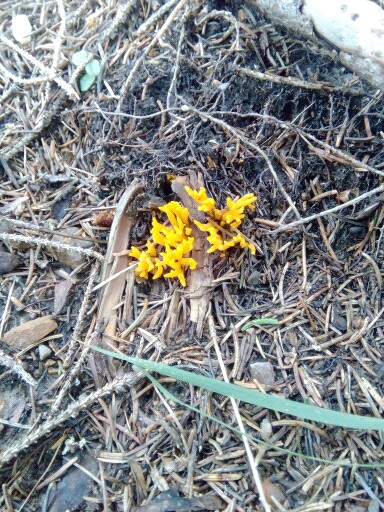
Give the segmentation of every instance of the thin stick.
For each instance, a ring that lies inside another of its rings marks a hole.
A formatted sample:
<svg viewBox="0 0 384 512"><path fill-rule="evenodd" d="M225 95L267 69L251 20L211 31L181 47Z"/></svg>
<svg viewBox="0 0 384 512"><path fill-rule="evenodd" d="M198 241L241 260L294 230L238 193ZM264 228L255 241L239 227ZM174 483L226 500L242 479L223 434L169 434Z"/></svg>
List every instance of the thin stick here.
<svg viewBox="0 0 384 512"><path fill-rule="evenodd" d="M309 142L309 140L317 144L350 164L355 168L359 170L365 170L384 177L384 171L381 171L363 162L358 160L348 153L342 150L338 149L327 143L320 140L310 133L304 133L300 127L292 123L282 121L275 117L270 115L255 113L241 113L225 111L215 111L211 114L220 115L227 115L236 116L240 118L254 118L261 119L267 123L274 124L280 127L298 134L308 145L313 147Z"/></svg>
<svg viewBox="0 0 384 512"><path fill-rule="evenodd" d="M139 36L143 35L149 29L151 25L153 25L170 9L179 1L177 0L170 0L158 9L143 23L140 26L132 35L133 38L137 38Z"/></svg>
<svg viewBox="0 0 384 512"><path fill-rule="evenodd" d="M324 225L321 219L319 218L318 217L317 221L319 225L320 233L323 240L323 242L326 247L329 254L334 261L339 262L339 261L328 239Z"/></svg>
<svg viewBox="0 0 384 512"><path fill-rule="evenodd" d="M332 86L322 83L304 81L292 76L282 76L270 73L264 73L257 70L253 70L236 66L234 70L246 76L260 80L279 84L283 84L308 90L313 90L331 93L332 92L340 92L349 94L355 96L361 96L366 94L363 91L345 86Z"/></svg>
<svg viewBox="0 0 384 512"><path fill-rule="evenodd" d="M103 287L111 281L118 277L122 274L129 271L134 268L138 265L138 263L134 263L129 266L114 274L109 277L94 287L92 291L93 292Z"/></svg>
<svg viewBox="0 0 384 512"><path fill-rule="evenodd" d="M174 103L174 99L176 92L176 86L177 78L179 70L181 53L182 45L184 39L185 31L184 26L182 26L180 32L179 38L176 55L176 59L172 78L171 83L168 90L166 106L169 110L171 107L171 102Z"/></svg>
<svg viewBox="0 0 384 512"><path fill-rule="evenodd" d="M276 229L272 230L266 230L265 233L271 234L275 234L286 231L290 230L299 226L320 218L334 213L358 203L376 194L384 191L384 185L382 185L346 202L337 206L307 217L302 219L282 226Z"/></svg>
<svg viewBox="0 0 384 512"><path fill-rule="evenodd" d="M28 61L30 62L41 71L43 71L48 79L52 79L72 98L79 100L80 98L78 94L72 86L59 77L54 75L55 69L49 69L34 57L14 43L4 35L0 35L0 40L6 45L13 50L18 53Z"/></svg>
<svg viewBox="0 0 384 512"><path fill-rule="evenodd" d="M25 242L31 244L38 245L70 251L74 252L78 252L97 259L103 261L105 256L91 249L86 249L79 247L72 246L70 245L41 238L35 238L28 236L4 233L0 233L0 239L10 242Z"/></svg>
<svg viewBox="0 0 384 512"><path fill-rule="evenodd" d="M75 352L77 345L77 341L80 337L81 330L88 305L90 296L93 291L92 287L100 266L97 260L90 274L89 279L78 315L77 319L67 352L63 365L64 369L68 368L71 364L73 360L73 356Z"/></svg>
<svg viewBox="0 0 384 512"><path fill-rule="evenodd" d="M35 225L28 222L21 221L16 219L13 219L0 215L0 220L5 220L6 224L11 224L15 226L27 229L33 231L41 232L49 234L56 235L66 238L74 239L84 241L88 241L94 243L103 244L107 243L103 240L99 240L94 238L88 237L84 237L62 232L57 230L53 230Z"/></svg>
<svg viewBox="0 0 384 512"><path fill-rule="evenodd" d="M235 399L230 398L239 429L243 435L242 438L245 448L250 466L257 490L259 494L259 498L266 512L271 512L270 507L266 500L260 476L257 468L255 464L255 460L248 439L245 435L245 428ZM229 382L228 376L222 357L218 342L213 318L210 312L208 318L208 322L211 339L215 348L216 353L222 374L225 382Z"/></svg>

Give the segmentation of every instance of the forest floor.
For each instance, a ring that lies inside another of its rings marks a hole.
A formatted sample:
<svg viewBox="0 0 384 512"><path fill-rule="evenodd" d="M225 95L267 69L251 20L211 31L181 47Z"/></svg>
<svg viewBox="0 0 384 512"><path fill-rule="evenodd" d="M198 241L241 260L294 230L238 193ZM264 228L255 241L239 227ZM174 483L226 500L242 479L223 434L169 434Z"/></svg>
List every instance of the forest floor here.
<svg viewBox="0 0 384 512"><path fill-rule="evenodd" d="M80 1L1 2L3 32L0 38L0 203L1 273L0 478L2 485L1 510L85 511L270 510L371 512L384 509L384 439L381 432L349 429L309 421L230 399L178 381L153 374L178 399L199 412L166 398L139 369L121 361L113 363L89 347L98 344L127 355L150 359L289 399L354 414L382 417L384 409L382 342L384 329L382 293L383 281L384 102L381 95L336 62L332 48L319 47L284 34L240 2L150 1ZM185 289L175 278L136 282L131 259L117 254L147 242L157 205L178 199L171 188L173 179L202 184L218 204L249 193L257 195L256 209L248 212L240 229L256 248L255 256L247 249L234 249L224 258L207 256L198 290L190 272ZM78 85L86 64L76 68L71 57L82 48L101 63L101 72L89 90L81 92ZM33 27L31 41L19 45L12 37L11 20L14 13L27 15ZM250 440L206 417L205 413L252 436ZM276 318L277 324L244 326L253 319Z"/></svg>

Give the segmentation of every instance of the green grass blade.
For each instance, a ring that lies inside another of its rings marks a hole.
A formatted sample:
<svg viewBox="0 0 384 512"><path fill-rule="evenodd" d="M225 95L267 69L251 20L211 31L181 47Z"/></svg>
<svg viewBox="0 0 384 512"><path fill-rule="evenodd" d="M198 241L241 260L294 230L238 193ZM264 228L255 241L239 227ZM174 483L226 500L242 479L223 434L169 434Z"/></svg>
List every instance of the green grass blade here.
<svg viewBox="0 0 384 512"><path fill-rule="evenodd" d="M286 414L301 418L331 425L354 429L375 430L384 430L384 419L350 414L301 403L279 397L271 394L267 394L241 387L237 385L206 377L171 366L143 359L127 356L109 351L99 347L91 346L94 349L106 355L130 362L138 367L143 368L148 371L154 371L163 375L203 388L207 390L251 404Z"/></svg>
<svg viewBox="0 0 384 512"><path fill-rule="evenodd" d="M279 323L278 319L273 318L269 318L265 317L267 318L260 318L251 320L243 325L241 328L242 332L254 326L261 325L278 325Z"/></svg>
<svg viewBox="0 0 384 512"><path fill-rule="evenodd" d="M260 439L254 437L247 433L248 432L243 433L238 429L211 415L191 405L186 403L179 399L170 392L146 370L142 369L143 373L153 384L167 399L187 408L204 417L214 422L231 431L241 437L244 436L257 444L260 444L276 451L293 456L319 463L324 464L358 468L371 469L384 468L384 463L361 463L357 462L351 463L346 461L330 460L308 455L277 446Z"/></svg>

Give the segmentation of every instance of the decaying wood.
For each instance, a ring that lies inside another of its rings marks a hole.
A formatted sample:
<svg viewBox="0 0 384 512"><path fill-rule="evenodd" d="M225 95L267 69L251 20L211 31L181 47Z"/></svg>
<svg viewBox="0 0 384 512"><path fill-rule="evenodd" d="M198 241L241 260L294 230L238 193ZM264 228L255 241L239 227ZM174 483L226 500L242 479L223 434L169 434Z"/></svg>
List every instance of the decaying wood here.
<svg viewBox="0 0 384 512"><path fill-rule="evenodd" d="M191 272L187 282L187 291L190 304L190 320L195 326L197 336L201 337L203 331L205 318L207 313L211 297L212 277L212 255L207 253L210 246L205 233L201 232L196 225L192 224L192 236L195 238L193 251L191 256L196 260L197 266L195 270ZM191 220L205 221L205 215L197 209L197 203L185 192L185 186L189 186L193 189L197 190L204 186L204 182L201 174L197 174L190 172L188 177L184 176L177 177L175 181L172 185L172 188L179 197L183 205L188 208L191 216Z"/></svg>

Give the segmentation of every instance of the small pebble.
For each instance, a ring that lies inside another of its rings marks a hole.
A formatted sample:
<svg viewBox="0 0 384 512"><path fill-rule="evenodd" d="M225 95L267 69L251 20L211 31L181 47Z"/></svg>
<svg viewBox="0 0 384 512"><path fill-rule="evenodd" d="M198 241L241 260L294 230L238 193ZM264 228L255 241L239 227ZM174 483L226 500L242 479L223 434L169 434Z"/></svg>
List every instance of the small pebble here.
<svg viewBox="0 0 384 512"><path fill-rule="evenodd" d="M40 361L44 361L51 355L52 351L50 348L43 344L40 344L38 348Z"/></svg>
<svg viewBox="0 0 384 512"><path fill-rule="evenodd" d="M259 271L255 270L249 275L247 280L248 284L252 286L257 285L260 283L261 279L261 275Z"/></svg>
<svg viewBox="0 0 384 512"><path fill-rule="evenodd" d="M19 257L13 254L4 251L0 251L0 275L6 274L11 272L21 265L21 261Z"/></svg>
<svg viewBox="0 0 384 512"><path fill-rule="evenodd" d="M251 378L257 380L257 382L263 386L265 390L271 390L275 385L275 375L273 367L271 363L267 362L256 362L250 364L250 370Z"/></svg>
<svg viewBox="0 0 384 512"><path fill-rule="evenodd" d="M12 22L12 34L16 41L23 45L29 43L31 38L32 27L28 17L24 14L20 14L13 17Z"/></svg>

